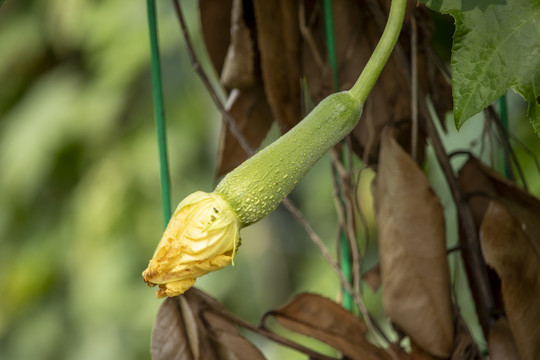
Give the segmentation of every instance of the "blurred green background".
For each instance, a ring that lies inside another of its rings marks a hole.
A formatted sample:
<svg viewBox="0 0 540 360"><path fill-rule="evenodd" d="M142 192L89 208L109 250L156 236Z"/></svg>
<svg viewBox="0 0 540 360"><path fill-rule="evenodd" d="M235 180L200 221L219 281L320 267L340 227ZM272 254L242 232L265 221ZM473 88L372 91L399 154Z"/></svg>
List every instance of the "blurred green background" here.
<svg viewBox="0 0 540 360"><path fill-rule="evenodd" d="M7 1L0 10L0 359L149 359L151 325L160 302L142 280L141 273L152 255L162 232L157 145L154 126L145 2L122 0L96 1L85 0ZM300 291L313 291L336 299L338 280L297 223L280 208L267 218L242 232L243 243L235 261L235 265L197 280L197 285L220 300L230 311L256 324L263 312L279 306ZM158 14L173 205L195 190L211 191L221 119L191 67L170 2L158 2ZM329 159L326 155L291 196L334 253L337 219L333 206ZM446 138L449 148L468 147L481 131L482 121L470 122L458 136L453 130ZM195 1L182 1L199 54L206 63L199 33ZM445 206L451 202L432 157L427 167ZM269 358L303 358L254 337L254 341L263 347ZM359 188L371 223L369 188L372 174L365 172ZM381 316L380 291L374 296L366 289L366 304L377 317ZM531 156L523 155L527 173L535 179L533 190L537 195L540 184ZM538 139L526 125L515 130L538 150ZM376 248L371 245L365 268L375 261ZM522 116L524 106L514 98L516 116ZM456 240L455 228L449 225L450 244ZM448 217L454 216L450 207Z"/></svg>

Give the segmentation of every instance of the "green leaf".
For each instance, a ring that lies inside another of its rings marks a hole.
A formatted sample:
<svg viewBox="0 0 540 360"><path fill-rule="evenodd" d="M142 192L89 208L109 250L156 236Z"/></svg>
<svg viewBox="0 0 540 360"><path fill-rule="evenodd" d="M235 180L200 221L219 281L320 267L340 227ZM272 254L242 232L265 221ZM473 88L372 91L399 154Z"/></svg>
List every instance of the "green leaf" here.
<svg viewBox="0 0 540 360"><path fill-rule="evenodd" d="M520 94L529 102L528 115L536 132L540 134L540 1L536 0L422 0L426 6L438 12L452 15L455 19L455 29L451 63L455 121L458 129L471 117L480 112L510 88Z"/></svg>

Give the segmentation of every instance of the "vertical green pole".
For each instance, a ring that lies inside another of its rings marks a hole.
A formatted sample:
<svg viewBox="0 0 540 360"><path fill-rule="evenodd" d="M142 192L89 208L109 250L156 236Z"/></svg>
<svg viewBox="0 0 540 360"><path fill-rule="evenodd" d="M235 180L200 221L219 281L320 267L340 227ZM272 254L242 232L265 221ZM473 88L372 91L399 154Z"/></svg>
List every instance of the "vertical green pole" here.
<svg viewBox="0 0 540 360"><path fill-rule="evenodd" d="M498 100L499 110L499 115L501 123L502 128L503 128L505 133L507 134L509 129L508 119L507 112L508 114L507 107L506 95L502 95ZM503 156L503 174L505 178L509 178L511 173L509 166L510 166L506 160L506 157Z"/></svg>
<svg viewBox="0 0 540 360"><path fill-rule="evenodd" d="M330 65L332 70L335 91L339 91L339 75L337 67L337 61L335 39L333 20L332 0L324 0L323 4L324 12L324 19L326 39Z"/></svg>
<svg viewBox="0 0 540 360"><path fill-rule="evenodd" d="M156 19L156 8L154 0L147 0L147 9L151 56L152 89L153 93L154 111L159 152L160 174L161 190L162 208L164 219L164 227L166 227L171 216L170 195L170 185L167 150L166 131L161 76L160 62L158 41Z"/></svg>
<svg viewBox="0 0 540 360"><path fill-rule="evenodd" d="M324 0L323 4L324 12L326 41L330 65L332 70L335 92L339 91L340 87L339 80L339 75L337 67L337 61L333 21L332 0ZM351 248L344 229L340 229L340 252L339 256L341 265L341 271L348 282L352 283ZM343 307L351 312L353 303L352 296L343 288ZM343 198L340 198L340 203L343 204Z"/></svg>

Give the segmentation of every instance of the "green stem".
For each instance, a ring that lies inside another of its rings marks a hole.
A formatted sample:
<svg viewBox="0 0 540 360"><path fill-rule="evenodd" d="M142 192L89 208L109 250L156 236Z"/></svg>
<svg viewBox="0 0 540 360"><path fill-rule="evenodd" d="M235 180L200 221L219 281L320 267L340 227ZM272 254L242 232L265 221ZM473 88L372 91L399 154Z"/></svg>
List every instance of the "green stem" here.
<svg viewBox="0 0 540 360"><path fill-rule="evenodd" d="M159 151L161 192L162 204L162 208L164 219L164 226L166 227L171 216L170 195L170 186L167 151L166 131L164 110L162 88L160 63L157 31L156 18L156 8L154 0L147 0L147 8L149 35L150 40L151 54L152 90L153 90L154 110Z"/></svg>
<svg viewBox="0 0 540 360"><path fill-rule="evenodd" d="M386 26L377 46L358 79L350 91L352 96L362 103L365 102L387 61L399 36L402 26L405 13L407 0L392 0L390 11Z"/></svg>

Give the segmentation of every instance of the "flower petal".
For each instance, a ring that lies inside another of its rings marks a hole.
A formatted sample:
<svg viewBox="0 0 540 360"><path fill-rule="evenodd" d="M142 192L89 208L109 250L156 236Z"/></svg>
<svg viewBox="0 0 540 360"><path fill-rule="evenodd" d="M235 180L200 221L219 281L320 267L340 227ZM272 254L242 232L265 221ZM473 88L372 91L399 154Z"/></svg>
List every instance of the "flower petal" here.
<svg viewBox="0 0 540 360"><path fill-rule="evenodd" d="M181 295L194 284L197 277L222 268L232 262L239 240L240 223L236 214L230 205L219 194L213 193L196 192L189 196L180 203L175 211L147 268L143 273L144 280L150 286L159 285L160 289L157 292L158 297Z"/></svg>

